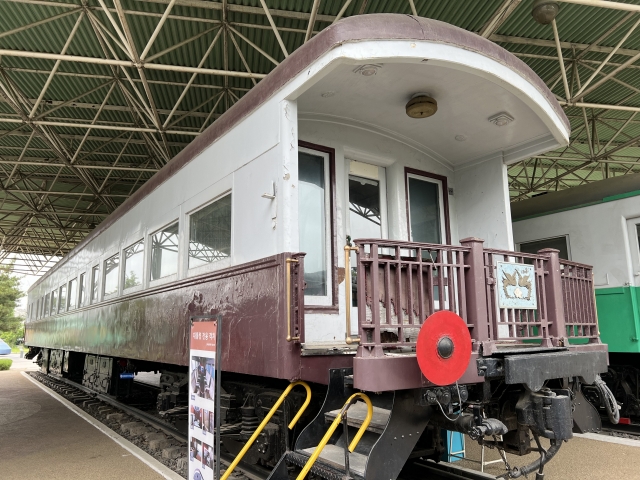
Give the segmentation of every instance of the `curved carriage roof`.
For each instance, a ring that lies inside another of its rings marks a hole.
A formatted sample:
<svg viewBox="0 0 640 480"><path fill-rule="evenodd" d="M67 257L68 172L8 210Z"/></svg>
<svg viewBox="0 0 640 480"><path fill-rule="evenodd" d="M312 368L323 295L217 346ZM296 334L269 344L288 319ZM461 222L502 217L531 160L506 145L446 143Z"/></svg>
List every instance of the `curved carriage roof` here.
<svg viewBox="0 0 640 480"><path fill-rule="evenodd" d="M121 205L67 255L51 269L50 273L54 271L70 257L136 205L151 192L254 111L296 76L324 54L344 43L375 40L414 40L445 44L483 55L508 67L532 84L546 99L566 128L570 132L570 123L555 96L531 68L511 53L491 41L458 27L432 19L399 14L375 14L355 16L343 19L322 31L288 57L166 165Z"/></svg>
<svg viewBox="0 0 640 480"><path fill-rule="evenodd" d="M591 184L587 184L572 188L537 196L532 198L511 204L512 219L515 221L588 206L628 197L640 195L640 174L631 174L607 179Z"/></svg>

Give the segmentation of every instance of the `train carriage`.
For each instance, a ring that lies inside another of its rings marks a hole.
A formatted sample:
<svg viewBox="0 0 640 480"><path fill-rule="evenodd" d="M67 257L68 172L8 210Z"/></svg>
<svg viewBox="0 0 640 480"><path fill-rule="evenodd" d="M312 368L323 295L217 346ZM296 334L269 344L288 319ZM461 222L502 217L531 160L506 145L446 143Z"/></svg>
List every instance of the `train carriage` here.
<svg viewBox="0 0 640 480"><path fill-rule="evenodd" d="M632 417L635 422L640 416L640 367L640 344L638 340L640 329L640 225L640 175L635 174L605 179L595 184L576 187L569 192L565 191L553 192L514 204L513 211L515 240L519 249L525 251L533 251L540 248L555 248L564 259L593 264L593 278L600 334L609 347L610 369L604 378L615 394L621 406L621 415L628 422ZM595 403L600 403L596 394Z"/></svg>
<svg viewBox="0 0 640 480"><path fill-rule="evenodd" d="M407 460L419 455L440 458L440 427L461 431L498 448L524 455L534 449L531 438L547 437L553 445L535 463L509 472L513 477L539 470L572 435L572 419L582 432L600 427L583 405L577 383L595 383L607 367L607 347L599 341L590 286L578 278L561 277L562 261L554 250L532 254L514 253L506 165L569 143L569 123L553 94L525 64L498 46L471 33L437 21L403 15L364 15L338 21L293 53L132 196L30 289L25 342L43 355L43 369L80 379L91 388L112 393L123 389L118 373L157 370L163 373L158 405L166 412L178 412L185 397L189 318L195 315L221 315L224 322L222 369L226 419L249 425L269 407L282 381L307 380L326 398L300 435L289 439L282 417L251 454L252 461L272 466L297 465L309 457L326 429L323 425L354 391L369 392L379 423L370 427L353 454L349 474L358 478L396 478ZM326 478L344 473L343 438L364 421L354 414L353 425L336 434L311 471ZM578 308L583 327L577 333L564 319ZM566 287L580 292L580 301L568 303L562 299ZM225 448L237 451L236 439L224 440ZM569 345L569 336L583 339L580 345Z"/></svg>

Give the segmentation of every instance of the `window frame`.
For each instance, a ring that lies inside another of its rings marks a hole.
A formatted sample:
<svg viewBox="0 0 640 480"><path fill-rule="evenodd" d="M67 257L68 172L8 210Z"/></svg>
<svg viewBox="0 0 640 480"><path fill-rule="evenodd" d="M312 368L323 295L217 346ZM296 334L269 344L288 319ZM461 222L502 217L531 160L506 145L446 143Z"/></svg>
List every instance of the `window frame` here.
<svg viewBox="0 0 640 480"><path fill-rule="evenodd" d="M334 148L323 145L316 144L300 140L298 143L298 151L302 150L312 154L326 154L328 157L328 172L329 178L328 184L329 208L326 210L328 214L329 226L326 230L327 234L327 238L330 244L327 250L327 258L329 263L328 276L328 290L330 301L328 304L313 304L309 303L314 297L305 295L305 313L312 313L335 314L339 313L338 276L337 219L336 207L337 203L336 196L336 156Z"/></svg>
<svg viewBox="0 0 640 480"><path fill-rule="evenodd" d="M107 300L112 299L119 296L121 292L122 284L121 280L122 270L121 268L122 264L122 251L118 251L114 253L105 257L101 262L102 266L101 281L101 286L99 291L99 295L102 300ZM113 293L107 294L105 290L106 288L106 277L107 273L106 268L106 262L117 256L118 258L118 263L117 284L116 291Z"/></svg>
<svg viewBox="0 0 640 480"><path fill-rule="evenodd" d="M145 277L149 287L153 287L177 281L181 267L183 237L181 230L183 223L178 216L171 221L162 225L161 227L156 228L146 236L148 248L145 249ZM177 265L175 273L156 279L151 279L151 273L152 261L151 257L153 248L153 236L174 224L178 224L178 234Z"/></svg>
<svg viewBox="0 0 640 480"><path fill-rule="evenodd" d="M92 266L90 270L91 274L89 281L89 301L88 305L98 304L102 298L100 298L101 284L100 263L97 264ZM97 275L95 277L95 284L93 271L97 271ZM93 295L95 290L95 296ZM94 284L96 288L94 289Z"/></svg>
<svg viewBox="0 0 640 480"><path fill-rule="evenodd" d="M67 312L78 308L79 282L79 275L70 279L67 283L67 301L66 310ZM72 308L71 303L72 298L70 285L74 280L76 283L75 304Z"/></svg>
<svg viewBox="0 0 640 480"><path fill-rule="evenodd" d="M332 226L333 222L332 203L331 199L332 195L331 172L331 157L329 152L324 151L299 144L298 153L298 160L300 152L320 157L324 159L324 180L325 188L324 203L325 217L324 221L325 225L325 266L327 274L327 286L326 295L321 296L311 295L305 295L305 312L309 312L308 306L314 309L318 307L333 307L334 303L333 292L333 287L335 280L333 273L334 269L333 246L333 231ZM298 242L300 238L300 231L298 228ZM298 198L298 209L300 204ZM299 250L303 250L300 245ZM298 188L298 195L300 191Z"/></svg>
<svg viewBox="0 0 640 480"><path fill-rule="evenodd" d="M567 260L571 261L572 256L571 252L569 234L564 234L560 235L556 235L548 237L541 238L533 240L528 240L519 242L515 245L518 252L522 252L521 247L523 244L527 244L545 241L550 240L554 240L564 238L566 245L568 259Z"/></svg>
<svg viewBox="0 0 640 480"><path fill-rule="evenodd" d="M123 294L132 293L144 289L145 285L146 261L147 261L146 252L147 243L145 237L143 237L123 248L121 252L120 268L120 275L119 284L120 286L119 291ZM126 271L126 251L140 243L142 243L142 269L139 284L125 289ZM150 277L150 270L149 275Z"/></svg>
<svg viewBox="0 0 640 480"><path fill-rule="evenodd" d="M50 299L49 312L49 316L53 316L57 314L58 304L58 300L57 296L58 288L56 288L51 291ZM54 295L56 299L55 303L55 307L54 304Z"/></svg>
<svg viewBox="0 0 640 480"><path fill-rule="evenodd" d="M58 302L57 313L63 313L67 311L68 293L68 282L66 282L58 287ZM65 290L65 294L64 305L62 305L62 298L61 294L63 287Z"/></svg>
<svg viewBox="0 0 640 480"><path fill-rule="evenodd" d="M85 270L77 275L78 283L77 308L81 308L84 307L86 302L83 302L82 294L84 291L86 296L86 289L84 284L87 278L87 271Z"/></svg>
<svg viewBox="0 0 640 480"><path fill-rule="evenodd" d="M184 238L184 268L187 272L187 276L193 276L230 267L232 264L232 260L234 252L234 235L233 231L234 221L234 198L232 189L228 189L211 199L187 212L185 216L184 229L184 235L178 238ZM228 258L215 261L202 265L189 268L190 224L192 215L221 200L227 196L231 196L231 214L230 237L230 249Z"/></svg>
<svg viewBox="0 0 640 480"><path fill-rule="evenodd" d="M440 197L441 203L440 207L442 236L444 241L443 245L451 245L450 219L449 212L449 190L446 176L436 174L408 167L405 167L405 192L406 210L407 232L407 239L412 242L411 228L409 178L414 178L420 180L438 184L440 187Z"/></svg>

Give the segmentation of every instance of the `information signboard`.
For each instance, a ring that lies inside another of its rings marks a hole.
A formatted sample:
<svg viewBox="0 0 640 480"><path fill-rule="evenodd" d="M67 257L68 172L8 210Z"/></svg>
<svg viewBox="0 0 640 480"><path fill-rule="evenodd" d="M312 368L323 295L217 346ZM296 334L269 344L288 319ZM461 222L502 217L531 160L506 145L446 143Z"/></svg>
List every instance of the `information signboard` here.
<svg viewBox="0 0 640 480"><path fill-rule="evenodd" d="M220 342L221 316L214 317L191 317L189 364L189 480L212 480L220 478L219 448L220 398Z"/></svg>

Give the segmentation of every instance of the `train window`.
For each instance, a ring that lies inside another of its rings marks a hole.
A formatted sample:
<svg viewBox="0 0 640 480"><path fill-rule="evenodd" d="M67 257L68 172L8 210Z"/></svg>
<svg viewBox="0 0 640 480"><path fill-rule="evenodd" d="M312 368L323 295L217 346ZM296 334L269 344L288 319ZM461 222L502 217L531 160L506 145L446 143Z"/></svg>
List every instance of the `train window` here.
<svg viewBox="0 0 640 480"><path fill-rule="evenodd" d="M51 302L50 315L54 315L57 311L58 300L57 295L57 291L55 290L51 292Z"/></svg>
<svg viewBox="0 0 640 480"><path fill-rule="evenodd" d="M300 151L298 155L299 195L299 236L300 250L306 252L304 279L307 285L304 295L311 296L326 296L328 291L328 252L331 248L327 238L329 201L328 188L328 157L321 154L316 154Z"/></svg>
<svg viewBox="0 0 640 480"><path fill-rule="evenodd" d="M86 284L86 275L87 274L83 273L79 276L79 282L78 286L79 290L78 301L78 307L81 307L85 305L86 297L86 293L87 289Z"/></svg>
<svg viewBox="0 0 640 480"><path fill-rule="evenodd" d="M570 260L569 255L569 240L568 235L561 236L526 242L519 243L519 251L527 253L537 253L539 250L547 248L552 248L560 250L559 257L563 259Z"/></svg>
<svg viewBox="0 0 640 480"><path fill-rule="evenodd" d="M417 242L439 244L443 242L445 236L444 231L444 222L442 189L442 182L443 181L413 174L407 174L407 182L409 210L409 223L410 241Z"/></svg>
<svg viewBox="0 0 640 480"><path fill-rule="evenodd" d="M199 267L229 257L231 244L231 193L190 215L189 226L189 257L188 264L189 268Z"/></svg>
<svg viewBox="0 0 640 480"><path fill-rule="evenodd" d="M68 286L64 285L59 288L59 297L58 308L58 312L62 312L65 311L66 307L67 297L67 287Z"/></svg>
<svg viewBox="0 0 640 480"><path fill-rule="evenodd" d="M120 261L119 254L117 254L107 259L104 263L104 280L103 295L106 297L111 296L117 294L118 290L119 268Z"/></svg>
<svg viewBox="0 0 640 480"><path fill-rule="evenodd" d="M178 263L178 239L179 223L177 222L153 234L151 238L151 259L150 280L156 280L177 273Z"/></svg>
<svg viewBox="0 0 640 480"><path fill-rule="evenodd" d="M142 240L129 247L124 250L124 273L125 277L124 282L124 289L126 289L141 285L142 281L143 271L144 241Z"/></svg>
<svg viewBox="0 0 640 480"><path fill-rule="evenodd" d="M77 295L78 285L78 281L76 277L69 282L68 289L68 311L76 308Z"/></svg>
<svg viewBox="0 0 640 480"><path fill-rule="evenodd" d="M95 266L92 270L91 285L91 296L90 300L92 304L98 301L98 295L99 273L99 266Z"/></svg>

